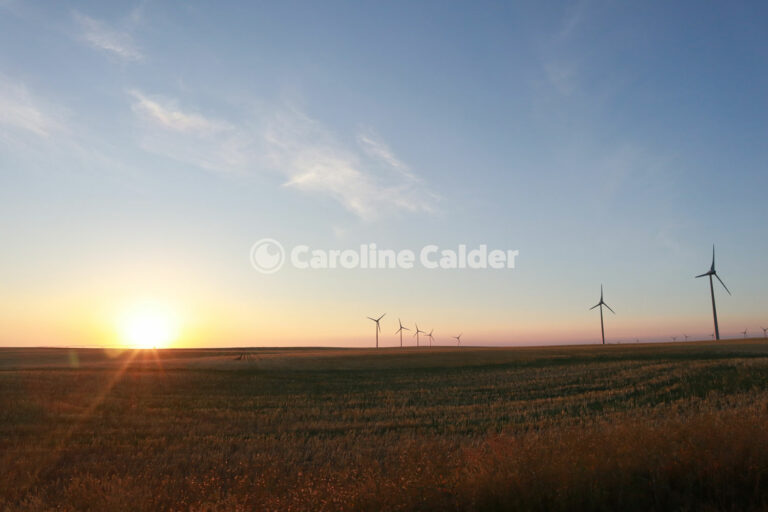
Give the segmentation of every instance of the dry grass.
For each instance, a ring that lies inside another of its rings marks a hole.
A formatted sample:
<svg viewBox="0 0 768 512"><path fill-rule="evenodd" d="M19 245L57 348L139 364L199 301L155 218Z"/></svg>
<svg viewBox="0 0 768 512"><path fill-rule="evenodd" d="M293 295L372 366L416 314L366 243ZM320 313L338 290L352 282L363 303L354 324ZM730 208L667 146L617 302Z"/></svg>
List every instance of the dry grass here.
<svg viewBox="0 0 768 512"><path fill-rule="evenodd" d="M100 351L1 350L0 359L0 509L21 510L201 510L760 510L768 508L768 347L760 342L626 347L405 351L256 350L248 361L234 359L241 351L172 351L107 354Z"/></svg>

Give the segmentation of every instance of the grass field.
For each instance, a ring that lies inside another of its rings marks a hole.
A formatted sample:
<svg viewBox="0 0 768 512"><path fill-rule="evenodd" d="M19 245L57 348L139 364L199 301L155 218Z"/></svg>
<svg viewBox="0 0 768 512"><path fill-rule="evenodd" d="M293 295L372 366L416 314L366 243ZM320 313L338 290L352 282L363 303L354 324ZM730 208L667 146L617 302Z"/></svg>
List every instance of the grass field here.
<svg viewBox="0 0 768 512"><path fill-rule="evenodd" d="M36 349L0 349L0 510L154 510L159 509L262 510L765 510L768 504L768 346L763 339L735 342L551 348L392 350L255 349L239 360L242 350L177 350L108 352L100 350Z"/></svg>

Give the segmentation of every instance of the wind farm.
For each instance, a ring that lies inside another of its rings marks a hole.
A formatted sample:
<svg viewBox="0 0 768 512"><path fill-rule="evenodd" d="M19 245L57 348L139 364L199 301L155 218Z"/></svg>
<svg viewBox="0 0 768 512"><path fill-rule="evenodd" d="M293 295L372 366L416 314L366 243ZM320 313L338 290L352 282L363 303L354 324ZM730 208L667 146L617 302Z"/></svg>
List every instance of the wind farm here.
<svg viewBox="0 0 768 512"><path fill-rule="evenodd" d="M714 326L715 331L708 335L702 335L698 337L687 334L681 335L685 342L700 340L708 337L717 341L721 340L714 292L713 277L721 284L727 293L732 294L718 275L715 266L715 249L713 244L711 265L709 271L694 277L698 278L708 277L710 284L710 295ZM589 310L600 309L600 344L606 345L605 324L603 307L615 315L614 310L604 301L604 288L601 283L599 301ZM432 348L435 341L433 328L428 332L421 330L416 323L413 332L417 348L421 347L419 335L423 335L429 340L428 347ZM412 330L403 325L402 321L398 318L397 329L394 334L399 335L399 347L404 349L403 340L403 332ZM649 342L657 342L670 339L672 343L676 343L681 336L673 335L666 338L662 337L658 339L650 338L646 340ZM381 332L379 322L384 315L377 319L371 317L367 318L376 323L376 346L378 349L378 334ZM461 334L450 338L456 340L456 346L461 346ZM748 329L738 332L745 340L748 336ZM763 337L768 337L768 328L759 327L763 332ZM641 342L639 337L627 337L637 343ZM616 340L612 343L621 343L621 340Z"/></svg>
<svg viewBox="0 0 768 512"><path fill-rule="evenodd" d="M768 511L768 201L768 94L768 2L316 2L0 1L0 512L88 511L363 512Z"/></svg>

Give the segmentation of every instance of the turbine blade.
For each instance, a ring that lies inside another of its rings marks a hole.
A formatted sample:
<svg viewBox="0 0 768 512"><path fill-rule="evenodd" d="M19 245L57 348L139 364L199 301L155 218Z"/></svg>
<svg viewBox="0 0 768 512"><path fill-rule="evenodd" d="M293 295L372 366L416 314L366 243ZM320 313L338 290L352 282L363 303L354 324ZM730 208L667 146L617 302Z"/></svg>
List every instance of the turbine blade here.
<svg viewBox="0 0 768 512"><path fill-rule="evenodd" d="M602 304L607 308L614 314L615 314L615 311L610 308L611 307L604 303Z"/></svg>
<svg viewBox="0 0 768 512"><path fill-rule="evenodd" d="M369 317L366 317L370 320L376 322L377 320L373 318Z"/></svg>
<svg viewBox="0 0 768 512"><path fill-rule="evenodd" d="M695 276L695 278L705 277L711 275L711 272L706 272L706 273L699 275Z"/></svg>
<svg viewBox="0 0 768 512"><path fill-rule="evenodd" d="M382 319L386 314L386 313L382 314L377 320L378 321Z"/></svg>
<svg viewBox="0 0 768 512"><path fill-rule="evenodd" d="M404 330L410 330L409 328L402 326L401 325L401 329Z"/></svg>
<svg viewBox="0 0 768 512"><path fill-rule="evenodd" d="M711 271L714 272L715 268L715 247L713 243L712 260Z"/></svg>
<svg viewBox="0 0 768 512"><path fill-rule="evenodd" d="M728 288L727 287L724 283L715 272L714 275L721 284L729 294L730 295L732 295Z"/></svg>
<svg viewBox="0 0 768 512"><path fill-rule="evenodd" d="M590 308L588 309L591 310L592 310L600 306L602 302L601 302Z"/></svg>

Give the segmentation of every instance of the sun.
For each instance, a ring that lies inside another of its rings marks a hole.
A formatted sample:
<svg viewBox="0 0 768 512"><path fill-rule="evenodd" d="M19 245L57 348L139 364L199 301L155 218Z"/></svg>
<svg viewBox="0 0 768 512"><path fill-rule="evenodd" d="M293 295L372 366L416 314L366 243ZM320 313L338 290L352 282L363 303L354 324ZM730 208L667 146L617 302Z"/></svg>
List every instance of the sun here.
<svg viewBox="0 0 768 512"><path fill-rule="evenodd" d="M133 306L125 311L121 316L118 323L119 335L122 343L130 347L142 349L165 348L171 345L178 338L179 328L177 316L167 305L158 302L148 301Z"/></svg>

